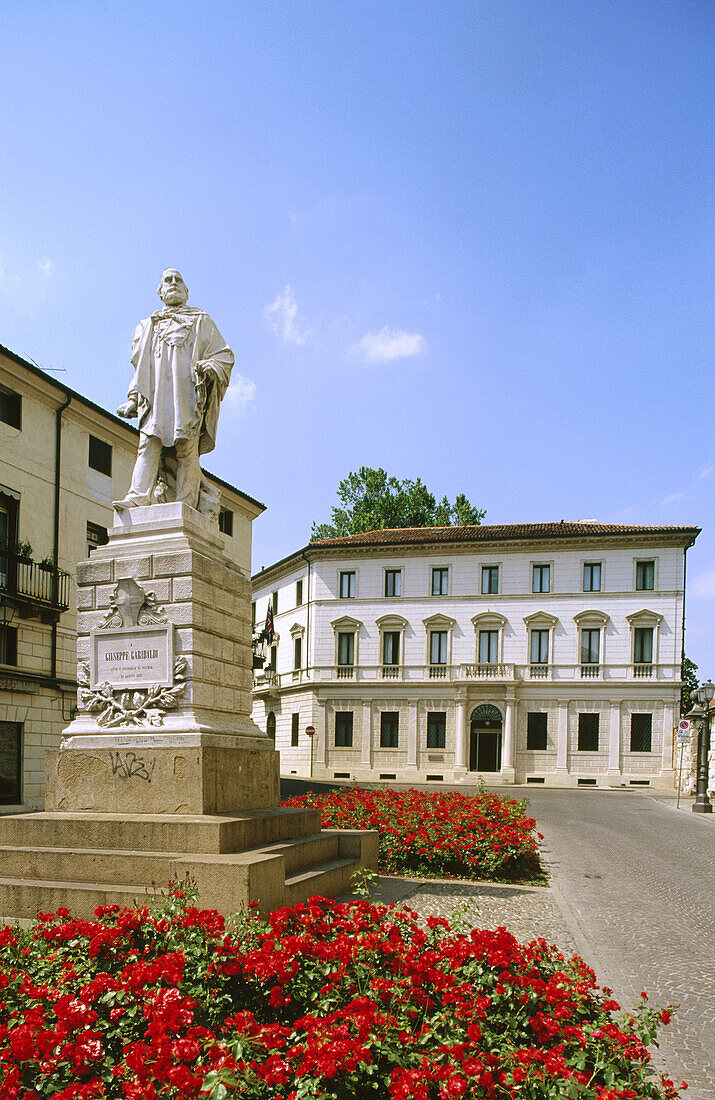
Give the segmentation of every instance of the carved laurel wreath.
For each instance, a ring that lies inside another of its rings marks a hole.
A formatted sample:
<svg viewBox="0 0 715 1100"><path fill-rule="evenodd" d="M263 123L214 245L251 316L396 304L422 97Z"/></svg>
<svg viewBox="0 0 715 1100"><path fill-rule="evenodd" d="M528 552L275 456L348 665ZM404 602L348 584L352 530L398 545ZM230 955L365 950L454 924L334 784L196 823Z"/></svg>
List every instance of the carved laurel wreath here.
<svg viewBox="0 0 715 1100"><path fill-rule="evenodd" d="M129 691L117 691L107 682L100 684L93 690L90 686L90 671L88 662L78 662L79 705L81 709L98 714L97 725L107 728L122 726L159 726L163 724L163 713L178 706L181 696L186 689L187 658L177 657L174 663L174 683L172 687L151 686L145 689Z"/></svg>

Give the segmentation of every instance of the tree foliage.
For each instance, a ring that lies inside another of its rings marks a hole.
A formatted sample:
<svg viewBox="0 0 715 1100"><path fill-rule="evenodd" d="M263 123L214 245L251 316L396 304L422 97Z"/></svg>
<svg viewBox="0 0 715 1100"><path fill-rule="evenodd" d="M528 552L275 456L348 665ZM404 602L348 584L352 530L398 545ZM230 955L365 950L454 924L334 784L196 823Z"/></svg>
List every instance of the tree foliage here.
<svg viewBox="0 0 715 1100"><path fill-rule="evenodd" d="M356 472L352 472L338 484L337 494L342 506L332 508L332 523L313 523L311 541L327 538L343 537L372 530L389 528L432 527L479 524L486 512L471 505L465 494L459 494L451 504L445 495L439 502L421 480L399 479L389 475L381 468L375 469L363 466Z"/></svg>
<svg viewBox="0 0 715 1100"><path fill-rule="evenodd" d="M681 674L682 685L681 690L681 715L683 715L692 707L692 694L699 686L699 681L696 674L698 670L698 666L693 663L689 658L685 657L683 659Z"/></svg>

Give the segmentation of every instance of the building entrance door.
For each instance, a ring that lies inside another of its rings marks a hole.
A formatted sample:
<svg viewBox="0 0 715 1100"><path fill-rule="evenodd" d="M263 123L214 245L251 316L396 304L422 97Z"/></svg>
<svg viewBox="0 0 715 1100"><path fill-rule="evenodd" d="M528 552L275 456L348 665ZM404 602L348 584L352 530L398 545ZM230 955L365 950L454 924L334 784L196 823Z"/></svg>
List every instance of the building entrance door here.
<svg viewBox="0 0 715 1100"><path fill-rule="evenodd" d="M502 716L498 709L491 705L481 705L472 712L471 720L469 770L479 772L498 772L501 767L502 727Z"/></svg>
<svg viewBox="0 0 715 1100"><path fill-rule="evenodd" d="M19 804L21 792L21 738L22 728L21 724L0 721L0 804Z"/></svg>

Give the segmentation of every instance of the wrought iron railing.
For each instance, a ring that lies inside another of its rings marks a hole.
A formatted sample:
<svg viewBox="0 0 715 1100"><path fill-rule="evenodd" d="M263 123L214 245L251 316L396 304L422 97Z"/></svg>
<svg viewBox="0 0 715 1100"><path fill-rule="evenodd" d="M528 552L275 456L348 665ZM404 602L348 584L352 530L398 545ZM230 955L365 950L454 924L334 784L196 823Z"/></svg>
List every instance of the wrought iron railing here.
<svg viewBox="0 0 715 1100"><path fill-rule="evenodd" d="M53 566L42 564L3 549L0 553L0 592L9 597L39 604L57 611L64 611L69 607L71 578L70 574Z"/></svg>

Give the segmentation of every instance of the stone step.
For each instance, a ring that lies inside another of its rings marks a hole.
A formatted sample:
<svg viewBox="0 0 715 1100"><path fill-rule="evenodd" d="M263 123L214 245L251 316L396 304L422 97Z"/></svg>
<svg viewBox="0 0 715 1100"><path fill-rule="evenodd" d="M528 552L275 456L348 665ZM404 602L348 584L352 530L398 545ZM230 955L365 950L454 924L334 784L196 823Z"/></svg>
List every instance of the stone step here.
<svg viewBox="0 0 715 1100"><path fill-rule="evenodd" d="M335 897L351 891L353 885L351 878L360 866L360 860L347 857L331 860L311 869L286 876L285 885L285 905L291 906L305 901L312 896L317 895Z"/></svg>
<svg viewBox="0 0 715 1100"><path fill-rule="evenodd" d="M290 875L339 857L339 837L337 831L324 830L319 833L306 837L299 837L261 848L266 854L281 855L284 861L286 875Z"/></svg>
<svg viewBox="0 0 715 1100"><path fill-rule="evenodd" d="M68 908L72 916L86 919L91 918L96 908L102 905L131 906L136 902L142 905L160 893L159 889L98 883L90 884L83 882L18 879L9 877L0 879L0 913L6 922L16 919L33 920L39 912L53 912L62 907Z"/></svg>
<svg viewBox="0 0 715 1100"><path fill-rule="evenodd" d="M8 816L0 815L0 844L10 846L67 848L72 850L96 848L106 851L126 851L204 853L224 853L245 851L296 837L313 835L320 830L320 811L296 808L276 808L231 814L201 815L129 815L119 814L44 812Z"/></svg>

